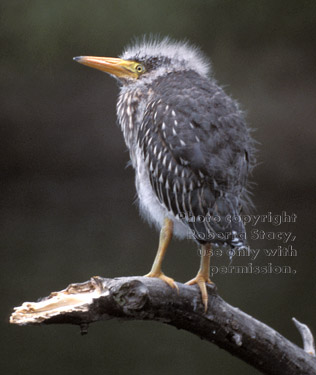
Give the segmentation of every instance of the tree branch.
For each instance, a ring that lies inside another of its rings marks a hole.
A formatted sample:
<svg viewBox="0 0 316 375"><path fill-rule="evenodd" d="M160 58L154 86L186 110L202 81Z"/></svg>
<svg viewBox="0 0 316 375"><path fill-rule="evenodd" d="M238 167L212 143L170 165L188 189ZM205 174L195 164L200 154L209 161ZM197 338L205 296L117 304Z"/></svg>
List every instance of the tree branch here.
<svg viewBox="0 0 316 375"><path fill-rule="evenodd" d="M314 339L312 333L307 325L303 324L293 317L292 320L299 331L302 337L304 347L304 351L311 355L315 357L315 346Z"/></svg>
<svg viewBox="0 0 316 375"><path fill-rule="evenodd" d="M248 363L264 373L278 375L316 374L316 358L294 344L271 328L236 308L228 304L217 294L215 285L208 285L209 305L207 313L204 312L204 307L201 302L198 286L189 286L178 283L179 293L160 280L146 277L124 277L112 279L95 277L87 282L69 285L66 289L59 292L54 292L49 296L35 303L25 302L22 306L15 308L10 318L11 323L22 325L31 324L46 324L67 323L80 325L83 333L87 333L88 323L116 318L131 320L154 320L186 330L202 338L215 344Z"/></svg>

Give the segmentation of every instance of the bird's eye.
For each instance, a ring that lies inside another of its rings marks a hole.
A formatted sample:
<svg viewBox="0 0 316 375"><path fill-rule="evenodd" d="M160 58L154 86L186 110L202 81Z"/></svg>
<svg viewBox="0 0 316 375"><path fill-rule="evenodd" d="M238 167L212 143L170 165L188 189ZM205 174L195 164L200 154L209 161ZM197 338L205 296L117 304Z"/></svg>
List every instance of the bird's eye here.
<svg viewBox="0 0 316 375"><path fill-rule="evenodd" d="M135 68L137 72L138 73L143 73L145 70L144 66L142 64L138 64L138 66L137 64Z"/></svg>

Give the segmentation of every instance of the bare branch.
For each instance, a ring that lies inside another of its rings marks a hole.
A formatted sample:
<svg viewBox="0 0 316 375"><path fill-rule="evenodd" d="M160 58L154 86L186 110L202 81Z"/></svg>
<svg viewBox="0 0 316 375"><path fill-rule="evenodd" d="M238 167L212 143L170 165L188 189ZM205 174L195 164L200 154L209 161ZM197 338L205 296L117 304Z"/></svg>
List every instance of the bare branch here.
<svg viewBox="0 0 316 375"><path fill-rule="evenodd" d="M300 333L302 337L304 347L304 351L311 355L315 357L315 347L314 338L308 326L300 322L296 319L293 317L292 319Z"/></svg>
<svg viewBox="0 0 316 375"><path fill-rule="evenodd" d="M48 297L34 303L26 302L21 306L16 308L10 319L11 323L22 325L31 324L46 324L67 323L80 325L85 334L89 323L116 318L131 320L154 320L186 330L202 338L215 344L267 374L282 375L306 374L311 375L316 373L316 359L269 327L238 309L226 303L217 293L214 285L208 286L209 304L207 313L205 313L197 286L189 286L178 283L179 293L160 280L146 277L124 277L113 279L94 277L88 282L77 284L72 284L62 291L53 293Z"/></svg>

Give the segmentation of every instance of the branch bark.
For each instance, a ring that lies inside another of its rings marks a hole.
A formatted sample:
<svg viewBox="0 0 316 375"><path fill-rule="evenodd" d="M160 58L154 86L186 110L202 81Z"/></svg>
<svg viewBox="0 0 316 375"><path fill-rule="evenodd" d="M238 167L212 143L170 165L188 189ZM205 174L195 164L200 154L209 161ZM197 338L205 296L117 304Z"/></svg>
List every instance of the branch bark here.
<svg viewBox="0 0 316 375"><path fill-rule="evenodd" d="M266 374L281 375L316 374L316 358L309 354L268 326L225 302L217 293L215 285L208 285L209 303L208 311L204 313L204 307L201 302L198 286L188 286L177 282L179 293L158 279L142 277L124 277L111 279L95 277L87 282L69 285L66 289L59 292L54 292L49 296L36 303L25 302L22 306L15 308L10 318L11 323L22 325L31 324L47 324L66 323L80 325L83 334L87 333L88 323L116 318L130 320L153 320L174 326L192 333L203 339L215 344L248 363Z"/></svg>

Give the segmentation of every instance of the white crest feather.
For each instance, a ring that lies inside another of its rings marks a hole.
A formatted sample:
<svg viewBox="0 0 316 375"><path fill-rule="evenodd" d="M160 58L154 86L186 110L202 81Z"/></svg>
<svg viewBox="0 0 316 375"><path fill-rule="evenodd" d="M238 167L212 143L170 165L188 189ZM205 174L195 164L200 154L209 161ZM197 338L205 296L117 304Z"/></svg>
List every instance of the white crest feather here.
<svg viewBox="0 0 316 375"><path fill-rule="evenodd" d="M175 41L168 37L161 39L157 37L147 37L145 36L126 48L120 57L123 59L140 59L142 60L151 57L165 57L170 59L173 65L176 70L193 70L203 76L207 76L210 72L210 62L198 47L191 45L186 41Z"/></svg>

